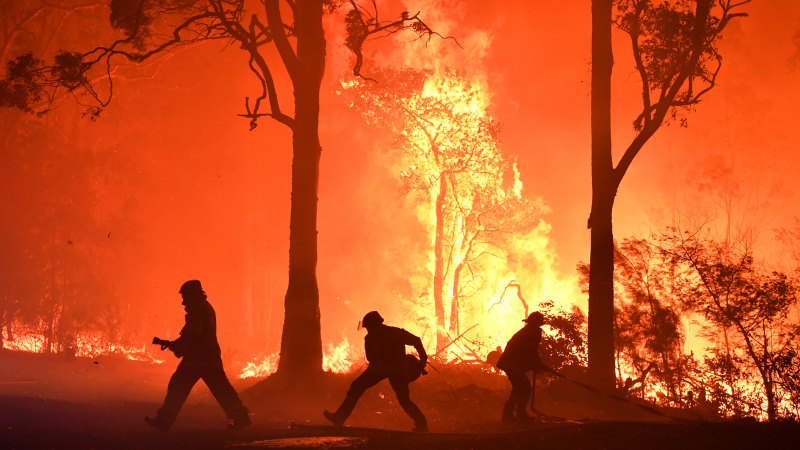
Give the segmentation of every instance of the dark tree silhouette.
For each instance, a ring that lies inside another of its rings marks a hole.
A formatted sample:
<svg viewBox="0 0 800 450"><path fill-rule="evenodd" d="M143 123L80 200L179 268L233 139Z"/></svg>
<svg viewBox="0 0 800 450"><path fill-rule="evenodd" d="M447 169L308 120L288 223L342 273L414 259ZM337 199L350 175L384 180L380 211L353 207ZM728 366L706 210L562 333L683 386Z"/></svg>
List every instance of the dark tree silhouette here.
<svg viewBox="0 0 800 450"><path fill-rule="evenodd" d="M791 317L798 303L798 286L796 280L779 271L768 273L756 266L749 246L737 250L726 244L719 244L704 236L702 231L686 232L672 229L660 238L663 251L684 267L677 289L686 308L702 314L707 321L706 330L718 333L722 330L731 330L729 339L731 350L747 371L753 370L762 387L768 420L773 421L779 417L779 405L784 398L796 397L797 372L800 325ZM731 384L730 389L735 393L735 386ZM719 353L722 349L714 349Z"/></svg>
<svg viewBox="0 0 800 450"><path fill-rule="evenodd" d="M548 330L544 335L540 347L540 355L543 361L547 366L560 371L566 368L580 369L586 366L586 318L583 312L575 305L568 311L555 306L553 300L548 300L539 303L536 309L544 314L546 326Z"/></svg>
<svg viewBox="0 0 800 450"><path fill-rule="evenodd" d="M615 351L617 362L618 380L622 381L621 365L625 364L627 370L635 369L634 378L641 378L640 382L643 387L648 383L648 376L655 382L661 382L666 391L665 399L667 404L680 404L682 397L683 376L686 357L683 353L684 335L681 325L681 310L678 303L678 293L674 292L676 281L676 262L662 254L656 246L644 239L626 238L617 246L615 260L615 281L619 300L615 309Z"/></svg>
<svg viewBox="0 0 800 450"><path fill-rule="evenodd" d="M112 68L117 58L137 63L185 45L211 40L221 40L234 44L249 55L249 67L259 82L260 91L255 99L246 98L243 116L249 120L251 130L257 126L259 118L267 116L288 127L293 135L292 187L290 220L289 275L278 373L303 379L322 372L322 349L320 329L319 294L316 276L317 250L317 197L321 148L318 135L320 87L325 67L326 45L322 17L340 7L351 8L346 17L348 37L346 44L356 55L354 73L361 76L362 60L361 51L365 40L371 35L382 36L409 29L419 37L428 39L437 34L424 23L418 14L403 12L397 20L383 21L379 19L376 1L369 1L369 9L355 1L317 0L262 0L258 8L250 10L244 0L110 0L110 20L113 27L124 32L125 36L108 45L100 45L85 53L63 50L56 54L53 63L48 64L28 53L8 62L7 74L0 82L0 106L9 106L32 112L42 112L63 87L78 98L90 101L85 114L95 120L111 100L113 92ZM274 76L277 70L283 70L289 77L294 96L294 115L287 114L282 107ZM94 82L89 76L99 72L106 74L104 86ZM280 60L271 60L266 53L274 48Z"/></svg>
<svg viewBox="0 0 800 450"><path fill-rule="evenodd" d="M590 257L588 351L590 377L597 386L607 390L614 389L614 254L612 223L613 206L620 183L635 157L660 127L673 119L686 123L683 113L698 103L715 86L722 59L716 48L723 31L732 19L747 15L734 10L751 1L713 0L677 1L625 0L592 0L592 79L591 108L592 170L592 206L587 226L591 229L591 250ZM630 37L633 57L641 82L642 110L633 122L636 133L615 167L612 156L611 129L611 80L613 61L611 39L613 23Z"/></svg>

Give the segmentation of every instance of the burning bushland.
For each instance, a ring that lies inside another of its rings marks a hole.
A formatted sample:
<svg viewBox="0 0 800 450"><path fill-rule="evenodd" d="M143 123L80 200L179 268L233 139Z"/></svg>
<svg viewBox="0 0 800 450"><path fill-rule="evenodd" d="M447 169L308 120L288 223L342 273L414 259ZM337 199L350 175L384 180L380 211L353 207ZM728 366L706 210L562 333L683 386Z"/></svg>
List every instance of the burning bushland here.
<svg viewBox="0 0 800 450"><path fill-rule="evenodd" d="M796 222L779 230L779 244L755 240L760 223L736 228L735 203L742 198L732 173L734 138L722 139L731 164L697 168L702 201L682 205L704 224L687 230L675 199L672 213L650 218L639 203L612 216L622 180L645 145L671 123L684 125L721 86L722 32L736 36L742 28L725 28L746 16L747 1L621 1L592 2L592 65L560 87L543 88L538 76L556 65L525 68L524 84L505 87L504 69L515 69L523 58L515 51L493 60L494 32L464 16L471 7L514 21L514 4L500 14L485 2L424 3L418 12L391 9L397 5L359 1L113 1L108 4L9 2L7 32L1 36L4 77L0 80L0 113L9 125L1 130L7 218L0 269L0 339L5 350L66 356L84 371L90 359L115 358L122 372L126 364L158 366L159 375L174 361L148 343L153 335L178 340L182 310L178 305L176 286L185 279L202 278L217 309L221 351L230 378L251 388L243 397L252 403L281 400L264 408L272 423L320 417L370 365L357 321L368 311L379 310L388 322L418 338L429 356L429 373L415 385L421 395L420 409L433 411L433 428L455 430L499 418L510 370L496 368L510 339L535 313L542 331L536 344L540 359L529 382L535 387L530 401L542 419L633 417L774 420L800 415L800 282L796 254L777 263L760 256L764 248L796 249L800 228ZM611 122L611 85L631 92L629 84L612 79L612 61L630 62L640 85L614 109L635 110L632 127ZM563 174L546 174L557 153L587 146L575 122L578 108L592 118L593 157L571 152ZM382 418L365 413L388 403L390 415L399 410L383 386L367 393L353 420L381 427ZM516 100L534 92L571 86L582 103L570 106L558 96L555 109ZM568 125L532 136L527 127L536 108L559 114ZM578 270L558 251L568 239L583 249ZM316 401L288 414L293 394L309 391ZM239 129L209 112L239 107ZM459 414L465 407L496 412L469 421ZM704 218L699 210L711 196L719 217ZM589 34L576 21L549 31ZM630 55L611 47L611 35L623 35ZM394 34L416 38L418 45L386 42ZM629 189L646 198L651 192L641 178ZM615 168L613 142L629 142ZM591 189L590 243L585 227ZM721 127L705 118L705 133ZM565 233L554 224L579 223ZM586 73L592 76L590 93L584 89ZM690 184L673 174L669 184ZM643 224L655 232L631 233ZM210 84L224 86L211 96Z"/></svg>

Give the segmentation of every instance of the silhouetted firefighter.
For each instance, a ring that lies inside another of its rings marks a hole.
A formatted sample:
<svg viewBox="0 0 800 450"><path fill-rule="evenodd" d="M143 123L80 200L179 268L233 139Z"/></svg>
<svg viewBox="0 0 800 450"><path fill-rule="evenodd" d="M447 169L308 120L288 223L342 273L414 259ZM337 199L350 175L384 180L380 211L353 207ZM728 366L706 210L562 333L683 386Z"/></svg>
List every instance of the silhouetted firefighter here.
<svg viewBox="0 0 800 450"><path fill-rule="evenodd" d="M210 304L199 280L190 280L183 284L179 291L183 299L182 304L186 309L185 324L178 339L170 341L154 338L153 343L161 345L162 349L169 348L177 357L182 359L170 380L163 406L159 409L155 418L145 417L145 422L164 431L171 427L195 383L202 378L207 385L210 391L221 405L230 421L228 425L228 429L238 429L252 424L247 411L223 370L220 348L216 336L216 318L214 310Z"/></svg>
<svg viewBox="0 0 800 450"><path fill-rule="evenodd" d="M324 410L324 416L336 426L341 426L350 415L362 393L387 377L396 394L399 402L405 411L415 422L414 431L424 432L428 431L426 418L409 397L409 383L425 373L424 368L427 362L427 355L420 338L401 328L384 325L384 320L377 311L371 311L363 317L362 326L368 330L365 340L366 357L369 364L366 370L352 382L345 399L335 413ZM405 353L406 345L412 346L417 350L420 359Z"/></svg>
<svg viewBox="0 0 800 450"><path fill-rule="evenodd" d="M507 422L529 419L526 409L526 405L535 387L535 382L533 386L526 375L527 370L536 372L548 370L541 360L538 351L542 336L541 326L544 322L544 316L538 312L533 312L523 321L527 324L511 337L497 363L497 367L505 372L512 386L511 393L503 408L502 421ZM513 415L516 410L516 417Z"/></svg>

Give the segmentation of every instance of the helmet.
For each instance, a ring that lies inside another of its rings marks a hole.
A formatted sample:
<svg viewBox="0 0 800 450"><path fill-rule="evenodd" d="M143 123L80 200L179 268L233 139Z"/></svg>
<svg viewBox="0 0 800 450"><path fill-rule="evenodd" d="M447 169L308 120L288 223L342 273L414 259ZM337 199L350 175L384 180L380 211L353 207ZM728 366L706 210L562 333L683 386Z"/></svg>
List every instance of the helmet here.
<svg viewBox="0 0 800 450"><path fill-rule="evenodd" d="M527 319L523 319L523 323L524 322L538 326L543 324L544 322L544 315L540 312L534 312L529 315Z"/></svg>
<svg viewBox="0 0 800 450"><path fill-rule="evenodd" d="M205 293L203 289L199 280L189 280L182 285L179 291L180 294L188 295L195 294L203 294Z"/></svg>
<svg viewBox="0 0 800 450"><path fill-rule="evenodd" d="M366 314L362 320L362 327L369 328L383 323L384 320L377 311L371 311Z"/></svg>

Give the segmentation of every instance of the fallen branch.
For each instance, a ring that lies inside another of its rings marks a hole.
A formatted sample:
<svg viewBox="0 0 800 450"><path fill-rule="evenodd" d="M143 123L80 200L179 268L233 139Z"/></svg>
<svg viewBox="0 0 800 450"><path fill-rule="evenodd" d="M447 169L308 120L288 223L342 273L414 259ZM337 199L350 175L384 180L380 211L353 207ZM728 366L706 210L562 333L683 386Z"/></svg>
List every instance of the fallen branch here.
<svg viewBox="0 0 800 450"><path fill-rule="evenodd" d="M446 345L439 350L433 355L434 357L438 355L448 348L448 347L452 345L468 332L477 326L479 324L475 324L462 333Z"/></svg>

